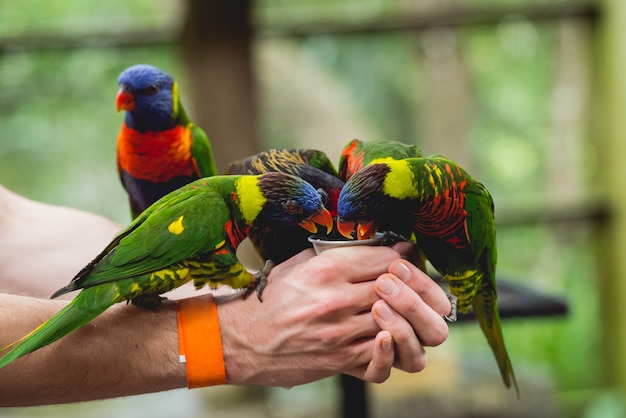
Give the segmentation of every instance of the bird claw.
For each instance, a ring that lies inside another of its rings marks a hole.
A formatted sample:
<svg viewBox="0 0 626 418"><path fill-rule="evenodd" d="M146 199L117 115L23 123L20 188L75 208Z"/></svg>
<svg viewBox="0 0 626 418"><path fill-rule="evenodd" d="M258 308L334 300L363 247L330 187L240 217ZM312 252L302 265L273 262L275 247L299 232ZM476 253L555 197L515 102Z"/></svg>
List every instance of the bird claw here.
<svg viewBox="0 0 626 418"><path fill-rule="evenodd" d="M444 315L444 319L449 322L452 323L457 321L457 304L458 298L455 296L451 294L447 294L447 296L450 301L451 305L451 309L450 314L446 315Z"/></svg>
<svg viewBox="0 0 626 418"><path fill-rule="evenodd" d="M132 302L132 304L138 307L145 309L153 310L157 308L164 300L168 299L157 294L147 293L149 294L143 294L136 297L126 303Z"/></svg>
<svg viewBox="0 0 626 418"><path fill-rule="evenodd" d="M411 242L410 240L406 238L402 235L394 232L392 231L384 231L382 232L383 236L383 245L388 246L392 246L399 242Z"/></svg>
<svg viewBox="0 0 626 418"><path fill-rule="evenodd" d="M267 285L267 278L270 272L275 265L275 263L271 260L267 260L263 268L253 273L255 280L253 284L249 287L243 297L246 298L251 294L253 290L256 290L257 297L260 302L262 302L262 294L264 290Z"/></svg>

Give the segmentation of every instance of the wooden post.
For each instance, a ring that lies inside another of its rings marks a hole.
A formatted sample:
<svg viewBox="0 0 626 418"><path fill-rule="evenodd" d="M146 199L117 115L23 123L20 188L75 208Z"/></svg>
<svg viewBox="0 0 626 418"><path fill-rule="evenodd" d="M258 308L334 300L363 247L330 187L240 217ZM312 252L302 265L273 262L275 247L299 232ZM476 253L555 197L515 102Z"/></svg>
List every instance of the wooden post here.
<svg viewBox="0 0 626 418"><path fill-rule="evenodd" d="M596 241L598 253L601 318L603 339L597 355L603 357L605 364L606 386L618 388L626 396L626 326L624 322L626 318L626 193L624 189L626 182L626 44L626 3L622 0L603 0L603 15L599 20L595 58L598 65L598 71L596 75L597 96L595 97L594 134L598 147L599 174L598 189L602 189L609 204L612 215L611 222L600 228Z"/></svg>
<svg viewBox="0 0 626 418"><path fill-rule="evenodd" d="M251 41L253 31L250 20L251 0L187 0L187 13L182 34L181 45L183 59L190 78L192 101L189 112L195 123L206 131L213 148L219 171L223 171L227 163L233 160L243 158L258 152L254 83L252 69Z"/></svg>

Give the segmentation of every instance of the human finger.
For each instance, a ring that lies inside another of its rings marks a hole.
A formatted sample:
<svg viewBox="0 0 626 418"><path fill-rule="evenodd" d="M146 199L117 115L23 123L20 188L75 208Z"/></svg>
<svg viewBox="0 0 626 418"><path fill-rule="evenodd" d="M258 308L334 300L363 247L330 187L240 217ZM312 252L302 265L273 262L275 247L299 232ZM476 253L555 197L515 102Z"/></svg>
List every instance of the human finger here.
<svg viewBox="0 0 626 418"><path fill-rule="evenodd" d="M392 335L388 331L382 330L376 336L374 342L374 347L372 359L366 366L362 379L369 382L376 383L381 383L385 381L389 378L395 359L394 345Z"/></svg>
<svg viewBox="0 0 626 418"><path fill-rule="evenodd" d="M324 251L317 257L321 274L330 273L337 275L341 275L345 280L353 283L370 280L389 270L390 263L400 258L400 254L389 247L351 246L352 247L337 248ZM326 271L330 268L332 272Z"/></svg>
<svg viewBox="0 0 626 418"><path fill-rule="evenodd" d="M450 314L452 309L450 300L443 289L433 280L429 276L407 260L401 259L392 261L389 267L389 272L401 280L412 289L419 294L420 298L429 306L442 317Z"/></svg>
<svg viewBox="0 0 626 418"><path fill-rule="evenodd" d="M342 373L347 374L366 381L374 383L381 383L388 379L392 368L395 362L395 355L393 338L389 332L379 330L375 337L361 340L352 345L351 349L353 353L351 362L356 362L354 366L343 370Z"/></svg>
<svg viewBox="0 0 626 418"><path fill-rule="evenodd" d="M427 359L424 348L410 323L404 318L396 312L383 300L378 300L372 308L373 317L382 330L388 331L393 337L396 359L395 366L400 369L410 373L422 371L426 365Z"/></svg>
<svg viewBox="0 0 626 418"><path fill-rule="evenodd" d="M385 273L376 280L376 290L379 296L400 316L406 319L412 328L412 330L418 337L422 345L429 346L436 346L442 343L447 339L448 333L448 327L441 312L436 311L422 299L421 295L415 292L396 276L389 273ZM375 313L385 313L383 308L380 308L380 312L372 310ZM392 335L394 335L394 340L397 344L397 335L392 331ZM406 328L403 328L404 333L401 335L405 338Z"/></svg>

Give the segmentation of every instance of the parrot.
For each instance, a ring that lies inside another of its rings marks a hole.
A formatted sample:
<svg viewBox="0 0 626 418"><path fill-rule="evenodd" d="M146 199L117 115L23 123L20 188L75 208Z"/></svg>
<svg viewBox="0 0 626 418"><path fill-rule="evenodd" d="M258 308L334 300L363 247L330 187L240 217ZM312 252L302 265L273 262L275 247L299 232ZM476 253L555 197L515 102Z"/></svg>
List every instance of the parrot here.
<svg viewBox="0 0 626 418"><path fill-rule="evenodd" d="M350 239L355 228L357 239L368 239L379 229L392 231L405 229L409 224L419 246L435 269L448 281L451 293L457 298L457 312L467 313L471 306L497 361L503 381L507 388L514 386L519 397L519 390L511 362L505 346L497 303L495 268L497 261L496 235L493 199L484 185L470 176L462 167L442 156L434 156L387 161L368 165L356 173L348 180L341 191L338 203L337 231Z"/></svg>
<svg viewBox="0 0 626 418"><path fill-rule="evenodd" d="M340 155L339 164L339 175L342 180L346 181L355 173L362 168L372 163L384 161L392 159L396 160L407 158L414 158L423 157L423 153L417 146L403 143L398 141L388 140L364 141L357 139L352 139L343 149Z"/></svg>
<svg viewBox="0 0 626 418"><path fill-rule="evenodd" d="M119 90L116 97L116 108L118 112L125 111L125 117L117 139L117 164L119 177L128 195L133 219L145 209L161 197L192 181L217 174L217 170L209 140L203 130L192 123L185 112L179 96L178 85L169 74L154 66L145 64L138 64L125 69L118 77Z"/></svg>
<svg viewBox="0 0 626 418"><path fill-rule="evenodd" d="M284 172L288 172L293 167L299 165L306 165L314 167L338 178L338 171L333 165L330 159L323 151L311 149L281 148L279 149L270 149L251 156L241 160L234 161L229 163L226 170L226 174L241 173L261 173L273 171Z"/></svg>
<svg viewBox="0 0 626 418"><path fill-rule="evenodd" d="M364 141L357 139L352 139L343 149L340 155L339 164L339 175L342 180L346 181L355 173L367 165L378 162L408 158L414 158L423 157L423 153L417 146L392 140L384 140ZM426 257L418 245L414 245L411 253L405 256L420 269L425 272L426 270ZM415 237L411 235L411 229L409 224L405 222L405 228L398 228L394 231L396 240L401 241L416 241ZM385 231L388 235L391 231Z"/></svg>
<svg viewBox="0 0 626 418"><path fill-rule="evenodd" d="M219 285L227 285L235 289L246 289L244 297L255 290L260 301L271 265L255 273L249 273L236 257L236 248L249 232L259 228L298 225L312 233L317 232L317 223L331 229L333 224L330 214L324 207L320 195L311 185L292 175L281 173L269 173L261 175L216 176L199 179L168 194L150 206L113 239L95 259L86 265L68 284L53 294L53 298L75 290L83 289L65 308L24 337L11 344L0 351L8 351L0 360L0 369L20 357L52 343L91 321L115 303L129 300L142 307L155 307L145 302L162 300L159 295L191 281L198 290L205 285L215 288Z"/></svg>
<svg viewBox="0 0 626 418"><path fill-rule="evenodd" d="M336 217L336 206L339 195L344 182L337 176L337 172L327 156L321 151L309 149L297 149L286 148L282 149L272 149L258 153L245 159L232 162L227 166L226 174L261 174L269 172L282 172L298 176L312 185L322 195L325 206L330 213L332 217ZM264 260L271 260L277 264L282 262L305 249L311 247L307 231L296 226L289 226L278 229L259 229L251 232L249 237L257 251ZM326 231L328 235L331 231Z"/></svg>

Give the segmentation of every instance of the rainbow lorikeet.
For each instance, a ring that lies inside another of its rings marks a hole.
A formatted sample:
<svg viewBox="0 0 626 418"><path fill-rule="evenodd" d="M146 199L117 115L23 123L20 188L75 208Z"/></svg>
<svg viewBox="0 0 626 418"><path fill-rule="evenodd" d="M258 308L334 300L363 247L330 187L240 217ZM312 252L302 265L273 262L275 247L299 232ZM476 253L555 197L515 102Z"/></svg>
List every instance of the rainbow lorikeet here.
<svg viewBox="0 0 626 418"><path fill-rule="evenodd" d="M226 170L227 174L260 174L270 172L282 172L298 176L312 185L322 195L325 206L333 217L337 215L336 206L339 195L344 182L337 177L337 172L325 153L321 151L308 149L272 149L229 164ZM255 248L263 259L279 263L284 261L312 245L307 241L310 234L301 228L292 226L278 229L261 228L251 232L249 236Z"/></svg>
<svg viewBox="0 0 626 418"><path fill-rule="evenodd" d="M419 246L435 269L447 279L452 293L458 298L457 307L459 312L466 313L472 306L476 317L495 355L504 382L508 388L513 384L519 393L513 369L505 346L497 304L495 274L497 255L493 199L487 189L457 164L442 157L415 158L371 164L354 174L346 183L340 195L338 206L337 231L349 238L356 227L357 239L369 238L377 229L394 231L406 229L408 224Z"/></svg>
<svg viewBox="0 0 626 418"><path fill-rule="evenodd" d="M340 155L339 164L339 174L342 179L346 181L359 170L372 163L409 158L423 157L422 151L417 146L392 140L385 140L363 141L358 139L354 139L345 145ZM423 271L426 271L426 258L419 246L414 246L412 253L406 257ZM408 223L403 228L399 228L393 231L397 235L399 239L416 238L411 236L411 230Z"/></svg>
<svg viewBox="0 0 626 418"><path fill-rule="evenodd" d="M340 156L339 165L339 175L345 182L355 173L362 168L372 163L390 160L397 160L407 158L416 158L424 156L417 146L391 140L364 141L357 139L352 139L343 149Z"/></svg>
<svg viewBox="0 0 626 418"><path fill-rule="evenodd" d="M0 367L55 341L91 321L115 303L131 300L141 305L148 301L158 299L160 294L192 281L196 287L226 285L238 289L255 289L260 300L269 266L254 274L248 272L236 257L237 246L252 231L258 228L298 225L313 233L317 231L316 222L332 229L332 218L323 205L320 195L312 186L297 177L281 173L269 173L258 176L216 176L197 180L165 196L146 209L91 262L80 271L69 284L55 293L54 297L76 290L83 289L65 308L26 336L0 351L10 349L0 360Z"/></svg>
<svg viewBox="0 0 626 418"><path fill-rule="evenodd" d="M120 179L128 194L133 218L137 216L150 205L166 194L192 181L217 174L210 144L203 130L192 123L185 112L180 99L177 84L170 75L158 68L150 65L138 64L125 69L118 77L119 90L116 100L117 111L126 110L125 118L117 140L117 162Z"/></svg>
<svg viewBox="0 0 626 418"><path fill-rule="evenodd" d="M311 149L280 148L267 150L241 160L234 161L228 164L226 172L231 174L238 173L261 173L274 171L283 172L290 171L294 166L306 165L314 167L333 176L338 177L337 171L333 164L328 157L323 151Z"/></svg>

